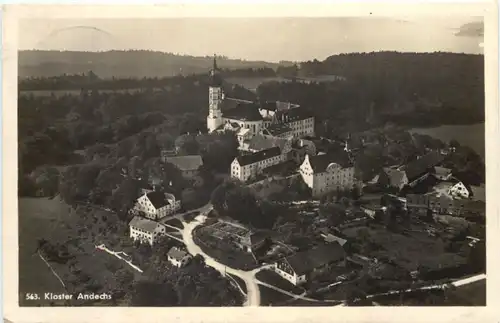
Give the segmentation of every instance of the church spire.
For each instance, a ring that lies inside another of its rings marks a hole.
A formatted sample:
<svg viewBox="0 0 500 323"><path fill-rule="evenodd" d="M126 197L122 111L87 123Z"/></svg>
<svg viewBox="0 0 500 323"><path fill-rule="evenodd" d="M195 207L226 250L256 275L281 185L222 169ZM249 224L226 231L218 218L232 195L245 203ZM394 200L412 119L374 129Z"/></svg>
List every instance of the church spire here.
<svg viewBox="0 0 500 323"><path fill-rule="evenodd" d="M213 69L214 71L218 69L217 66L216 58L216 54L214 54L213 65Z"/></svg>
<svg viewBox="0 0 500 323"><path fill-rule="evenodd" d="M214 53L213 66L210 72L210 80L211 86L220 87L222 84L222 77L218 68L216 58L217 57Z"/></svg>

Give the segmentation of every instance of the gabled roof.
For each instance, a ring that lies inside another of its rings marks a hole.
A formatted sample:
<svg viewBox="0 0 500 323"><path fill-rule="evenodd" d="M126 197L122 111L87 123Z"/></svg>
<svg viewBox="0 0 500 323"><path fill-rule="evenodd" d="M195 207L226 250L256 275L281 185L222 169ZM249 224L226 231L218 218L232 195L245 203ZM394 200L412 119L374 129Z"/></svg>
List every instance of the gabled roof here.
<svg viewBox="0 0 500 323"><path fill-rule="evenodd" d="M436 166L441 163L444 159L443 155L436 151L437 152L431 152L407 164L404 168L404 170L409 181L410 182L420 177L426 173L431 168Z"/></svg>
<svg viewBox="0 0 500 323"><path fill-rule="evenodd" d="M263 118L259 111L259 107L256 103L249 101L238 100L230 99L224 99L222 109L224 118L245 121L262 121Z"/></svg>
<svg viewBox="0 0 500 323"><path fill-rule="evenodd" d="M402 184L405 174L405 172L394 168L384 168L383 171L387 176L389 180L391 186L399 186Z"/></svg>
<svg viewBox="0 0 500 323"><path fill-rule="evenodd" d="M313 156L307 155L311 166L314 172L318 173L325 172L328 166L332 163L336 163L345 168L351 166L349 160L347 153L339 153L337 154L326 154Z"/></svg>
<svg viewBox="0 0 500 323"><path fill-rule="evenodd" d="M347 242L347 240L334 235L330 233L328 233L324 235L324 240L329 243L336 242L341 246L344 246Z"/></svg>
<svg viewBox="0 0 500 323"><path fill-rule="evenodd" d="M284 110L280 110L275 113L275 117L278 122L284 122L284 123L297 121L306 119L314 117L313 116L313 115L304 109L297 107L295 108L296 107Z"/></svg>
<svg viewBox="0 0 500 323"><path fill-rule="evenodd" d="M283 138L263 136L264 135L256 135L252 137L248 143L248 149L250 150L254 150L259 151L272 148L274 147L278 147L283 151L286 145L289 141L289 139Z"/></svg>
<svg viewBox="0 0 500 323"><path fill-rule="evenodd" d="M144 218L137 216L136 216L130 221L129 226L141 229L148 232L153 233L160 224L154 221Z"/></svg>
<svg viewBox="0 0 500 323"><path fill-rule="evenodd" d="M306 251L300 252L290 256L286 257L285 259L292 268L297 275L301 275L311 271L314 269L330 263L342 260L345 256L345 252L338 242L334 242L328 244L322 245Z"/></svg>
<svg viewBox="0 0 500 323"><path fill-rule="evenodd" d="M450 175L452 172L452 170L448 168L437 166L434 167L435 173L436 175L445 176Z"/></svg>
<svg viewBox="0 0 500 323"><path fill-rule="evenodd" d="M285 124L282 124L276 123L271 125L262 131L265 132L263 133L273 136L278 136L292 131L293 129Z"/></svg>
<svg viewBox="0 0 500 323"><path fill-rule="evenodd" d="M266 101L262 102L261 100L260 105L260 109L271 111L276 111L277 109L277 102L275 101Z"/></svg>
<svg viewBox="0 0 500 323"><path fill-rule="evenodd" d="M254 153L243 155L236 157L236 159L238 162L240 166L244 166L259 162L263 160L277 156L281 155L281 151L279 147L274 147L268 149L259 151Z"/></svg>
<svg viewBox="0 0 500 323"><path fill-rule="evenodd" d="M250 232L241 239L241 244L246 245L244 246L252 247L260 244L265 241L266 238L268 238L267 234L263 232Z"/></svg>
<svg viewBox="0 0 500 323"><path fill-rule="evenodd" d="M204 164L201 156L199 155L187 155L189 156L184 156L166 157L165 161L174 165L179 169L182 171L198 170L197 169Z"/></svg>
<svg viewBox="0 0 500 323"><path fill-rule="evenodd" d="M246 128L242 128L237 132L237 136L245 136L249 131L250 133L250 129Z"/></svg>
<svg viewBox="0 0 500 323"><path fill-rule="evenodd" d="M168 256L175 259L180 261L181 260L185 258L185 257L189 255L188 253L176 247L172 247L168 252Z"/></svg>
<svg viewBox="0 0 500 323"><path fill-rule="evenodd" d="M239 99L230 97L225 97L222 103L221 109L224 114L227 111L229 111L237 107L238 105L243 104L253 104L253 102L248 100Z"/></svg>
<svg viewBox="0 0 500 323"><path fill-rule="evenodd" d="M163 207L170 203L169 202L165 195L165 193L160 191L154 191L147 194L146 195L147 197L156 209L162 208Z"/></svg>

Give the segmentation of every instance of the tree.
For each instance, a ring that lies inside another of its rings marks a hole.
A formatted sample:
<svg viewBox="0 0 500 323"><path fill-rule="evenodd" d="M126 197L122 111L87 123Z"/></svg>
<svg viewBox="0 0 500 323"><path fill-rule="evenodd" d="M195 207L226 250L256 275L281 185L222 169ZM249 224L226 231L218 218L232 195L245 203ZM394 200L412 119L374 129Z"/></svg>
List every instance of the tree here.
<svg viewBox="0 0 500 323"><path fill-rule="evenodd" d="M357 186L354 186L351 190L351 198L356 201L357 200L360 198L360 194L359 189Z"/></svg>
<svg viewBox="0 0 500 323"><path fill-rule="evenodd" d="M363 228L359 230L358 229L357 234L358 238L364 243L368 242L371 235L370 234L368 230L369 229Z"/></svg>
<svg viewBox="0 0 500 323"><path fill-rule="evenodd" d="M56 168L52 167L43 167L37 170L31 175L34 179L35 184L38 189L38 192L43 196L53 196L58 193L59 187L59 176L60 176L59 172Z"/></svg>
<svg viewBox="0 0 500 323"><path fill-rule="evenodd" d="M174 289L172 285L168 283L159 283L151 281L140 281L134 284L131 300L132 306L157 307L172 306L178 306L178 301L177 294Z"/></svg>
<svg viewBox="0 0 500 323"><path fill-rule="evenodd" d="M198 154L199 150L199 145L194 135L189 135L185 134L187 135L182 135L178 137L175 141L175 145L177 150L180 155L193 155Z"/></svg>
<svg viewBox="0 0 500 323"><path fill-rule="evenodd" d="M451 141L450 139L449 146L452 148L456 148L460 147L460 143L457 140L453 139Z"/></svg>
<svg viewBox="0 0 500 323"><path fill-rule="evenodd" d="M349 208L350 203L349 199L345 197L342 197L340 201L340 204L345 205L343 206L347 208L348 206Z"/></svg>
<svg viewBox="0 0 500 323"><path fill-rule="evenodd" d="M122 267L115 272L115 278L121 289L126 288L132 283L134 279L134 275L130 269L123 267Z"/></svg>
<svg viewBox="0 0 500 323"><path fill-rule="evenodd" d="M108 206L117 212L120 219L127 220L127 214L128 210L132 208L135 200L138 196L139 192L139 185L138 181L130 178L126 178L119 186L118 188L114 190L111 196L108 201Z"/></svg>

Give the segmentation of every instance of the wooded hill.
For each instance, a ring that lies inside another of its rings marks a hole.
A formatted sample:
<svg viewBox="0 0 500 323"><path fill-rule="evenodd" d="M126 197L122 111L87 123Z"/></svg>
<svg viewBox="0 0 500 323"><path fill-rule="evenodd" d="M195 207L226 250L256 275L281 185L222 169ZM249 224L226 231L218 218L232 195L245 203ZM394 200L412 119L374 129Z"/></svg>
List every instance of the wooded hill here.
<svg viewBox="0 0 500 323"><path fill-rule="evenodd" d="M207 73L213 62L213 56L199 57L152 51L140 50L95 52L27 50L19 52L18 62L19 66L19 77L44 77L57 76L65 74L77 74L86 73L91 70L102 78L121 78L164 77L168 76ZM223 56L218 58L218 63L221 67L230 69L271 67L276 68L278 64L259 61L248 61L236 59L230 59Z"/></svg>

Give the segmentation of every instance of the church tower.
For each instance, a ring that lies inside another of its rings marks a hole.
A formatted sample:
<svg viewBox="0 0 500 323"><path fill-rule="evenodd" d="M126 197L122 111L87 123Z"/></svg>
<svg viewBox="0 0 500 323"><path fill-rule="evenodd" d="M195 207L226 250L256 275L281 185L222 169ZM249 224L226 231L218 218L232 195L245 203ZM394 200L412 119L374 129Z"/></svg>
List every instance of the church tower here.
<svg viewBox="0 0 500 323"><path fill-rule="evenodd" d="M222 85L223 81L218 68L216 60L216 56L214 55L213 67L210 72L209 87L209 112L207 118L207 128L209 132L213 131L221 125L223 124L222 111L222 102L224 98L224 94L222 89Z"/></svg>

